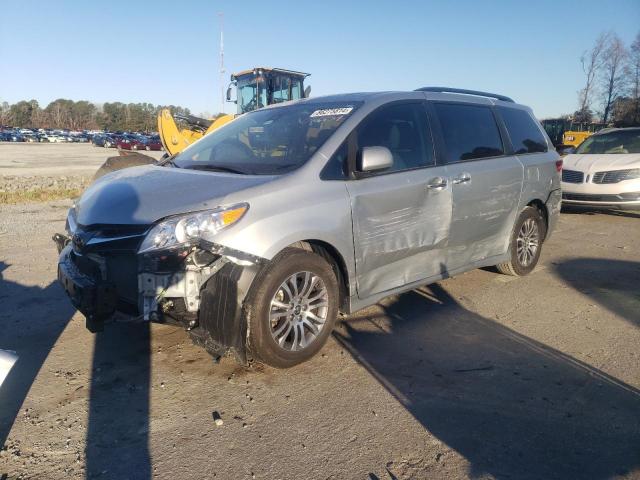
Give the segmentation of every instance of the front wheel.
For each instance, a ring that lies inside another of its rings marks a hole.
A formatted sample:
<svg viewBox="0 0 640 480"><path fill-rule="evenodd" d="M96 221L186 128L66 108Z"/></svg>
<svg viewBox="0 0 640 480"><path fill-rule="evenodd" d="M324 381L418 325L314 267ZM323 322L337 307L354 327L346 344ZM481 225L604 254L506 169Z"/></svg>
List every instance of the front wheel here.
<svg viewBox="0 0 640 480"><path fill-rule="evenodd" d="M520 214L516 222L511 236L509 252L510 260L506 262L499 264L496 267L501 273L514 276L523 276L529 274L536 266L540 256L542 244L545 236L545 221L537 208L531 207L526 207Z"/></svg>
<svg viewBox="0 0 640 480"><path fill-rule="evenodd" d="M274 258L254 282L256 286L247 299L244 312L249 328L248 346L255 359L278 368L288 368L308 360L322 348L331 333L338 313L339 291L336 275L332 267L323 257L305 250L294 248L288 248Z"/></svg>

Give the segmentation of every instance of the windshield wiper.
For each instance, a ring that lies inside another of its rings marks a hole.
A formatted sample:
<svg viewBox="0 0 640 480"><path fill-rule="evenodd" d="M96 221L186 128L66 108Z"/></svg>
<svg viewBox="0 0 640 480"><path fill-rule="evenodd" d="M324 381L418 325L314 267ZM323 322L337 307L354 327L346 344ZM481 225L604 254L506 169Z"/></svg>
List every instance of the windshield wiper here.
<svg viewBox="0 0 640 480"><path fill-rule="evenodd" d="M244 175L249 174L245 171L239 170L231 167L215 165L209 165L205 164L203 165L192 165L183 168L190 169L208 171L213 171L229 173L240 174Z"/></svg>
<svg viewBox="0 0 640 480"><path fill-rule="evenodd" d="M174 161L175 155L172 155L164 159L162 159L156 164L159 166L171 165L175 168L180 168Z"/></svg>

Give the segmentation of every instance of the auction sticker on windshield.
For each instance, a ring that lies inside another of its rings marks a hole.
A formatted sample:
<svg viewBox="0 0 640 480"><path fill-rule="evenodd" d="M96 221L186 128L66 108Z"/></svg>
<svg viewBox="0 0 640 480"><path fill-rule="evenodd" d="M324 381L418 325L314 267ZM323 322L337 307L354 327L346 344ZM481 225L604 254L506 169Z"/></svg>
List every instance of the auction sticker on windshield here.
<svg viewBox="0 0 640 480"><path fill-rule="evenodd" d="M342 107L344 108L321 109L314 111L310 116L310 117L333 116L340 116L349 114L353 109L353 107Z"/></svg>

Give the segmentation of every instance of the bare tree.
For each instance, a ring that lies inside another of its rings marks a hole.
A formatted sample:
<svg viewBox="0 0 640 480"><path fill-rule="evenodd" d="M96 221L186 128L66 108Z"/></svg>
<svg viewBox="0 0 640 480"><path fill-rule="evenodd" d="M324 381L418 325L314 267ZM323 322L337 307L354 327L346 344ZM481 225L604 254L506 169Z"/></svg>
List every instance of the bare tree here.
<svg viewBox="0 0 640 480"><path fill-rule="evenodd" d="M596 78L603 65L604 58L603 58L605 50L612 34L609 32L600 34L591 50L583 52L580 60L586 79L584 88L579 91L579 110L583 115L587 115L587 113L590 109L591 96L595 87Z"/></svg>
<svg viewBox="0 0 640 480"><path fill-rule="evenodd" d="M0 102L0 126L4 125L8 125L12 123L13 118L10 106L5 100L4 102Z"/></svg>
<svg viewBox="0 0 640 480"><path fill-rule="evenodd" d="M603 113L602 118L603 123L607 123L614 102L624 91L625 77L624 73L626 60L628 53L622 40L616 34L611 34L608 39L603 55L603 61L601 70L602 100Z"/></svg>
<svg viewBox="0 0 640 480"><path fill-rule="evenodd" d="M634 103L634 109L633 120L634 124L640 124L640 33L638 33L633 43L631 44L629 54L629 67L631 90L631 97Z"/></svg>

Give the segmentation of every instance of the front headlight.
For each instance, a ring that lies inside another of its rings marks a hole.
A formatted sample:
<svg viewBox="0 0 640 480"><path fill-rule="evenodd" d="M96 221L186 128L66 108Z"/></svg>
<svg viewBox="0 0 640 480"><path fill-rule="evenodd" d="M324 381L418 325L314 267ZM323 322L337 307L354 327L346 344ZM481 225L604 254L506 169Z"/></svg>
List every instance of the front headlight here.
<svg viewBox="0 0 640 480"><path fill-rule="evenodd" d="M640 178L640 168L636 169L633 169L629 170L624 178L624 180L629 180L636 179Z"/></svg>
<svg viewBox="0 0 640 480"><path fill-rule="evenodd" d="M139 253L157 250L169 249L175 247L195 244L202 240L213 242L214 235L240 220L249 208L249 204L243 203L228 207L191 213L170 218L160 222L152 228L146 236L139 249Z"/></svg>

